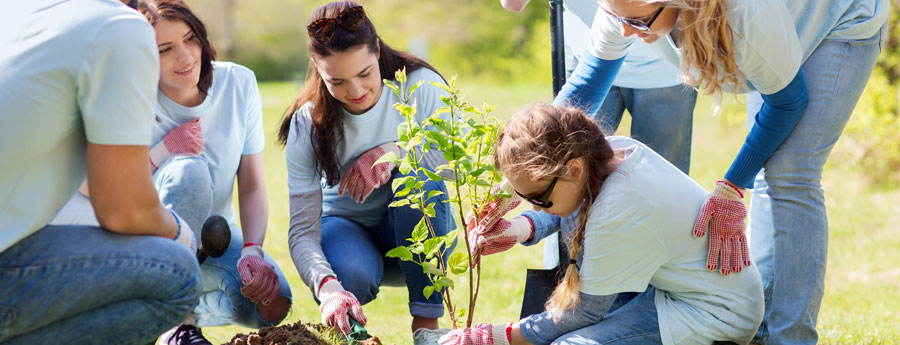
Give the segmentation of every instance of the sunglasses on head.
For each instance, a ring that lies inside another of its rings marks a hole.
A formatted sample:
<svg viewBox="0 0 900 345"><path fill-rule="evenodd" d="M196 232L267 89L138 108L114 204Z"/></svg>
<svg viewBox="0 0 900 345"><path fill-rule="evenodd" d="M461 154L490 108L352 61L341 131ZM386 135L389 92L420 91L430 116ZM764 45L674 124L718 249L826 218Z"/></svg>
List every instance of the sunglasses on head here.
<svg viewBox="0 0 900 345"><path fill-rule="evenodd" d="M520 196L521 198L538 207L545 208L551 208L553 205L552 201L548 201L557 182L559 177L557 175L551 182L547 188L542 192L526 196L516 191L516 194Z"/></svg>
<svg viewBox="0 0 900 345"><path fill-rule="evenodd" d="M661 6L653 15L649 20L650 21L644 22L643 20L631 18L624 18L610 12L604 8L601 7L601 9L621 23L628 25L638 30L643 31L649 31L653 23L665 8L665 6Z"/></svg>
<svg viewBox="0 0 900 345"><path fill-rule="evenodd" d="M363 7L359 6L343 10L333 18L325 18L317 20L307 26L308 34L321 42L328 42L332 37L336 28L336 24L348 31L356 31L360 29L364 21L365 13Z"/></svg>

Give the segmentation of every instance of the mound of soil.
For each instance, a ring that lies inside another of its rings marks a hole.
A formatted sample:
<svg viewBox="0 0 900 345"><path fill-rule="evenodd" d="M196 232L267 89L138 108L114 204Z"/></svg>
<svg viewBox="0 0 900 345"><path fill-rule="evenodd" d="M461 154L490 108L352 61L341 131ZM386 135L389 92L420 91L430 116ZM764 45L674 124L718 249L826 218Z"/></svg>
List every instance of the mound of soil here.
<svg viewBox="0 0 900 345"><path fill-rule="evenodd" d="M257 332L252 332L248 334L239 333L232 338L229 342L221 345L336 345L321 336L321 334L327 334L334 331L332 328L319 324L296 322L297 323L273 327L263 327ZM359 343L362 345L382 345L381 341L376 337L370 338Z"/></svg>

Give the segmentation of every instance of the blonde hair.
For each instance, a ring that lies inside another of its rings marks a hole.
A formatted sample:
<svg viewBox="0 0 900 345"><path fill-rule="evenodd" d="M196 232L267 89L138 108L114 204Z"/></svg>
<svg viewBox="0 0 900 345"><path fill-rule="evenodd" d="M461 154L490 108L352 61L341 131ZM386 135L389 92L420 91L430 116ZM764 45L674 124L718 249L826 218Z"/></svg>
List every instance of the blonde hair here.
<svg viewBox="0 0 900 345"><path fill-rule="evenodd" d="M735 94L740 89L740 85L745 81L744 75L738 69L734 52L734 37L732 29L726 18L730 10L725 0L643 0L648 4L653 4L680 9L679 15L683 25L681 70L685 79L683 83L698 88L704 88L708 94L720 94L725 86L731 85Z"/></svg>
<svg viewBox="0 0 900 345"><path fill-rule="evenodd" d="M495 147L495 165L504 176L523 176L533 180L562 176L568 173L572 167L568 162L575 159L581 159L584 169L583 176L585 187L581 196L583 201L579 210L578 220L570 248L570 261L563 279L551 296L545 306L556 317L573 307L578 302L580 280L577 266L573 262L577 259L584 233L588 212L600 190L603 182L615 167L613 163L615 154L599 127L581 111L575 108L549 105L538 105L515 115L507 122L499 137Z"/></svg>

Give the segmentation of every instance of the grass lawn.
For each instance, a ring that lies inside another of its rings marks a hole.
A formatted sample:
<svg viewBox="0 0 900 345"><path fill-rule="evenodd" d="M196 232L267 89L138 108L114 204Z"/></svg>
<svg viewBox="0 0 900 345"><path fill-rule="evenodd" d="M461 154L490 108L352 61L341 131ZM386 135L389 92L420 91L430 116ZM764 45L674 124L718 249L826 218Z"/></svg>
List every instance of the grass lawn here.
<svg viewBox="0 0 900 345"><path fill-rule="evenodd" d="M819 317L820 344L900 344L900 264L900 190L878 191L869 189L862 178L837 159L831 159L822 182L826 191L830 230L830 240L826 294ZM299 85L291 83L262 83L260 87L263 101L267 142L265 156L270 215L265 249L272 254L288 277L294 298L292 311L286 321L318 322L320 316L309 289L302 283L290 258L287 242L288 204L284 153L276 141L276 130L285 109L299 90ZM740 146L746 133L743 107L730 97L718 116L712 116L709 97L700 97L695 113L691 176L708 190L723 175ZM475 322L510 322L518 318L524 284L525 269L542 267L542 248L517 246L512 250L483 259L482 284ZM367 329L388 344L412 344L406 288L383 287L376 300L363 307L369 321ZM551 101L549 86L508 86L468 84L463 79L459 84L471 104L478 105L485 101L496 106L495 115L505 119L526 105ZM227 342L234 333L251 331L240 327L206 327L203 331L214 344ZM630 125L626 116L619 132L626 135ZM449 326L449 319L445 318L441 325ZM467 293L461 289L456 296Z"/></svg>

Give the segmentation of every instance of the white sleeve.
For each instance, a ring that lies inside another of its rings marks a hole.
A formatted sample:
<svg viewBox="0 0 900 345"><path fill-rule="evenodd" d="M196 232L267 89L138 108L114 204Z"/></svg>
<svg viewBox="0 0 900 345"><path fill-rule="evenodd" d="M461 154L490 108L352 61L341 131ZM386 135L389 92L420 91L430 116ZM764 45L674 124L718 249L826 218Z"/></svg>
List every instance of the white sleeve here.
<svg viewBox="0 0 900 345"><path fill-rule="evenodd" d="M793 80L800 68L802 61L802 54L799 39L791 15L782 1L766 1L758 3L751 1L736 9L733 15L734 19L730 21L735 41L735 58L739 68L753 87L764 94L773 94L783 89Z"/></svg>
<svg viewBox="0 0 900 345"><path fill-rule="evenodd" d="M591 29L591 41L588 49L591 54L598 58L605 60L615 60L624 57L627 53L629 48L636 38L623 36L618 22L602 10L598 8Z"/></svg>
<svg viewBox="0 0 900 345"><path fill-rule="evenodd" d="M306 104L295 112L292 117L291 125L285 147L286 162L288 175L288 187L291 194L305 193L317 190L322 190L320 174L316 171L314 154L312 144L310 137L311 129L311 122L307 112L311 109L311 104Z"/></svg>
<svg viewBox="0 0 900 345"><path fill-rule="evenodd" d="M245 137L242 155L253 154L263 151L265 144L265 139L263 131L263 114L260 94L255 75L251 70L241 68L242 72L245 70L247 75L246 84L246 110ZM236 69L240 67L235 66Z"/></svg>
<svg viewBox="0 0 900 345"><path fill-rule="evenodd" d="M151 140L151 128L154 117L153 111L156 100L159 71L158 53L155 43L155 33L149 23L137 16L128 16L111 22L94 37L84 60L76 73L77 102L81 113L87 139L90 143L109 145L149 145Z"/></svg>

